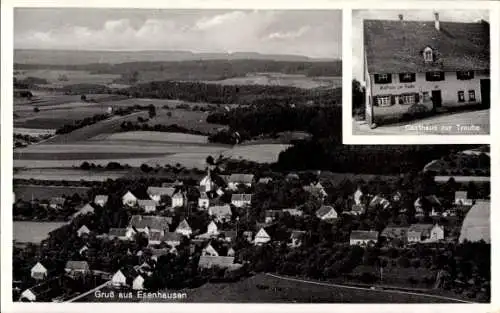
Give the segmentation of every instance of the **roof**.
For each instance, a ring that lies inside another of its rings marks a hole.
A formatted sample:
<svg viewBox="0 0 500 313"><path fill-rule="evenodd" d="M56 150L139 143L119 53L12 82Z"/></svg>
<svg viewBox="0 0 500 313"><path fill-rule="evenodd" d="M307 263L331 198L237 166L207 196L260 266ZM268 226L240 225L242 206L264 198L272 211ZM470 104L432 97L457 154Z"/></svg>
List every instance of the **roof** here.
<svg viewBox="0 0 500 313"><path fill-rule="evenodd" d="M150 195L169 196L170 197L174 194L176 189L173 187L158 187L150 186L149 188L148 186L147 193Z"/></svg>
<svg viewBox="0 0 500 313"><path fill-rule="evenodd" d="M152 200L148 199L139 199L137 202L139 207L143 208L146 207L152 206L156 207L156 202Z"/></svg>
<svg viewBox="0 0 500 313"><path fill-rule="evenodd" d="M50 200L50 204L51 204L62 205L60 206L64 205L65 201L65 198L61 197L52 197Z"/></svg>
<svg viewBox="0 0 500 313"><path fill-rule="evenodd" d="M163 241L179 241L183 238L182 237L179 233L173 232L166 232L163 237Z"/></svg>
<svg viewBox="0 0 500 313"><path fill-rule="evenodd" d="M207 193L205 192L201 192L200 195L200 197L198 198L203 199L209 199Z"/></svg>
<svg viewBox="0 0 500 313"><path fill-rule="evenodd" d="M132 192L128 191L121 197L124 198L127 196L128 197L136 198L136 197Z"/></svg>
<svg viewBox="0 0 500 313"><path fill-rule="evenodd" d="M412 72L472 70L488 70L490 66L489 24L485 22L477 23L440 22L440 30L435 30L434 21L364 20L364 46L368 69L369 73L389 73ZM435 62L426 65L421 52L428 46L437 52L437 58Z"/></svg>
<svg viewBox="0 0 500 313"><path fill-rule="evenodd" d="M37 262L31 269L31 271L38 272L47 272L47 269L39 262Z"/></svg>
<svg viewBox="0 0 500 313"><path fill-rule="evenodd" d="M223 267L221 268L231 267L231 266L234 262L235 257L221 256L201 256L198 263L199 267L206 268L210 268L214 266Z"/></svg>
<svg viewBox="0 0 500 313"><path fill-rule="evenodd" d="M423 233L421 234L426 235L430 234L430 232L434 225L432 224L413 224L409 226L408 233L412 232Z"/></svg>
<svg viewBox="0 0 500 313"><path fill-rule="evenodd" d="M162 248L164 249L150 249L152 256L161 257L159 256L167 255L169 253L170 249L166 248Z"/></svg>
<svg viewBox="0 0 500 313"><path fill-rule="evenodd" d="M126 228L110 228L108 234L110 236L122 237L126 236L127 230Z"/></svg>
<svg viewBox="0 0 500 313"><path fill-rule="evenodd" d="M386 199L380 196L381 195L375 195L370 202L369 206L371 207L382 206L383 208L387 208L390 204L390 202Z"/></svg>
<svg viewBox="0 0 500 313"><path fill-rule="evenodd" d="M290 215L295 216L302 216L303 214L303 210L295 208L291 208L289 209L285 209L281 210L285 213L288 212Z"/></svg>
<svg viewBox="0 0 500 313"><path fill-rule="evenodd" d="M161 230L168 229L170 224L172 223L172 217L155 216L151 216L133 215L130 220L129 225L138 229L142 229L148 227L151 229L157 229Z"/></svg>
<svg viewBox="0 0 500 313"><path fill-rule="evenodd" d="M259 237L263 237L270 238L270 236L267 231L263 228L260 228L260 229L255 236L256 238Z"/></svg>
<svg viewBox="0 0 500 313"><path fill-rule="evenodd" d="M94 213L95 209L94 208L91 204L87 203L76 212L73 215L73 217L75 217L79 215L82 215L90 213Z"/></svg>
<svg viewBox="0 0 500 313"><path fill-rule="evenodd" d="M376 231L369 231L359 230L355 230L351 232L350 239L359 240L370 240L377 241L379 233Z"/></svg>
<svg viewBox="0 0 500 313"><path fill-rule="evenodd" d="M425 196L425 198L430 204L435 205L441 205L441 203L438 198L434 195L427 195L429 196Z"/></svg>
<svg viewBox="0 0 500 313"><path fill-rule="evenodd" d="M221 231L220 233L224 235L227 238L235 239L237 236L237 232L235 231Z"/></svg>
<svg viewBox="0 0 500 313"><path fill-rule="evenodd" d="M291 232L291 234L290 238L293 239L300 239L304 236L306 232L305 231L295 230Z"/></svg>
<svg viewBox="0 0 500 313"><path fill-rule="evenodd" d="M178 230L181 229L191 230L191 228L186 220L187 219L183 219L179 224L176 229Z"/></svg>
<svg viewBox="0 0 500 313"><path fill-rule="evenodd" d="M362 213L365 209L364 205L362 204L355 204L351 207L351 211L355 212L359 212Z"/></svg>
<svg viewBox="0 0 500 313"><path fill-rule="evenodd" d="M316 215L320 217L322 217L329 213L332 210L334 210L333 206L322 205L316 212Z"/></svg>
<svg viewBox="0 0 500 313"><path fill-rule="evenodd" d="M248 184L253 182L254 176L253 174L241 174L237 173L235 174L231 174L228 179L229 182L237 183L241 183Z"/></svg>
<svg viewBox="0 0 500 313"><path fill-rule="evenodd" d="M467 199L467 191L456 191L455 194L455 198L460 198Z"/></svg>
<svg viewBox="0 0 500 313"><path fill-rule="evenodd" d="M210 206L209 209L209 214L211 215L215 215L219 217L227 216L231 216L232 214L231 209L229 205L224 205L220 206Z"/></svg>
<svg viewBox="0 0 500 313"><path fill-rule="evenodd" d="M89 263L88 265L87 261L67 261L65 267L65 269L74 270L86 270L86 271L90 270Z"/></svg>
<svg viewBox="0 0 500 313"><path fill-rule="evenodd" d="M407 235L409 227L408 227L389 226L385 228L380 235L387 238L405 238Z"/></svg>
<svg viewBox="0 0 500 313"><path fill-rule="evenodd" d="M246 201L250 202L252 197L252 194L232 194L231 201Z"/></svg>
<svg viewBox="0 0 500 313"><path fill-rule="evenodd" d="M465 240L472 241L476 241L483 240L489 244L491 239L490 224L490 201L481 200L477 200L475 204L471 208L467 214L463 222L459 239L459 242L463 242Z"/></svg>
<svg viewBox="0 0 500 313"><path fill-rule="evenodd" d="M109 197L106 195L96 195L94 199L94 202L97 202L102 201L107 202Z"/></svg>
<svg viewBox="0 0 500 313"><path fill-rule="evenodd" d="M90 232L90 231L86 225L81 226L77 231L80 232Z"/></svg>

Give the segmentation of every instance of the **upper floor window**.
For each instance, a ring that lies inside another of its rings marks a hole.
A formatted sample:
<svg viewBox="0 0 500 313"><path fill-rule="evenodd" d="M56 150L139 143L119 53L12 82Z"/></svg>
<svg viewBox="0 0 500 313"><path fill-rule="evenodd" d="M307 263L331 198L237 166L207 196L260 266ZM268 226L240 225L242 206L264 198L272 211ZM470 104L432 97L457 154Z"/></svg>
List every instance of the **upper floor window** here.
<svg viewBox="0 0 500 313"><path fill-rule="evenodd" d="M391 74L375 74L374 77L375 83L378 84L383 84L390 83L392 82L392 78Z"/></svg>
<svg viewBox="0 0 500 313"><path fill-rule="evenodd" d="M444 72L440 71L436 71L432 72L426 72L426 81L440 81L445 80L445 76Z"/></svg>
<svg viewBox="0 0 500 313"><path fill-rule="evenodd" d="M424 60L426 62L433 62L433 51L430 47L426 47L423 52Z"/></svg>
<svg viewBox="0 0 500 313"><path fill-rule="evenodd" d="M474 78L474 71L457 71L456 73L458 81L459 80L469 80Z"/></svg>
<svg viewBox="0 0 500 313"><path fill-rule="evenodd" d="M415 82L416 78L416 74L414 73L400 73L399 76L400 82L408 83L411 82Z"/></svg>

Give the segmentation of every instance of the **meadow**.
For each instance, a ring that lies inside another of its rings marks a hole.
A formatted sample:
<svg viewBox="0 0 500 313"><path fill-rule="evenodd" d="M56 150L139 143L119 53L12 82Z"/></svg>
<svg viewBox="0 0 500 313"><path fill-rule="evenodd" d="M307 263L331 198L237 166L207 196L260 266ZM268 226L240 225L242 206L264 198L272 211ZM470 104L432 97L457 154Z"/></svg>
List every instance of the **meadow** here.
<svg viewBox="0 0 500 313"><path fill-rule="evenodd" d="M261 85L294 87L307 89L320 88L333 88L342 87L342 77L308 77L304 75L296 75L277 73L252 73L242 77L235 77L222 80L217 80L205 81L203 82L225 85Z"/></svg>
<svg viewBox="0 0 500 313"><path fill-rule="evenodd" d="M116 79L120 77L120 75L114 74L94 74L89 71L71 70L38 69L34 70L21 70L16 72L15 77L20 80L30 77L34 77L47 80L48 84L44 84L39 86L56 88L62 86L76 84L87 84L85 83L107 85L111 83Z"/></svg>
<svg viewBox="0 0 500 313"><path fill-rule="evenodd" d="M34 168L16 169L13 175L13 179L20 179L27 180L31 179L45 181L105 181L108 179L117 179L127 174L129 170L115 170L111 171L93 170L86 170L74 169L69 166L66 168ZM15 160L13 164L17 164ZM25 162L29 164L29 161Z"/></svg>
<svg viewBox="0 0 500 313"><path fill-rule="evenodd" d="M81 197L86 196L87 191L91 189L87 187L63 186L54 186L32 185L27 185L15 184L13 187L16 199L21 199L25 201L29 201L33 199L44 200L48 200L53 197L71 196L76 193L80 195Z"/></svg>
<svg viewBox="0 0 500 313"><path fill-rule="evenodd" d="M14 241L21 243L32 243L37 244L46 238L47 238L50 232L61 227L67 223L61 222L37 222L17 221L13 221L13 237Z"/></svg>

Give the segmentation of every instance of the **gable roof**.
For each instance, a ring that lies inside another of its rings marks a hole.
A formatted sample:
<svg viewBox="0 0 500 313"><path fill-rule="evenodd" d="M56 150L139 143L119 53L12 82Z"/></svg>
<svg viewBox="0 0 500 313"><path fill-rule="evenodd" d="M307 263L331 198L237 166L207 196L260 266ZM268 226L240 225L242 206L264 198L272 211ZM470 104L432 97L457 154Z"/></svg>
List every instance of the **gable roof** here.
<svg viewBox="0 0 500 313"><path fill-rule="evenodd" d="M84 215L90 213L94 213L95 210L93 206L89 203L87 203L71 216L75 217L79 215Z"/></svg>
<svg viewBox="0 0 500 313"><path fill-rule="evenodd" d="M252 197L252 194L232 194L231 201L246 201L250 202Z"/></svg>
<svg viewBox="0 0 500 313"><path fill-rule="evenodd" d="M77 231L78 232L86 232L86 233L90 232L90 231L86 225L84 225L80 227Z"/></svg>
<svg viewBox="0 0 500 313"><path fill-rule="evenodd" d="M191 228L188 223L186 219L183 219L179 224L176 229L177 230L183 229L187 230L191 230Z"/></svg>
<svg viewBox="0 0 500 313"><path fill-rule="evenodd" d="M440 31L436 30L433 21L364 20L364 46L368 69L369 73L390 73L413 72L442 71L477 70L488 70L490 66L489 24L485 22L477 23L440 22ZM435 62L425 63L421 52L428 46L437 52L437 58Z"/></svg>
<svg viewBox="0 0 500 313"><path fill-rule="evenodd" d="M146 199L139 199L137 202L139 207L143 208L152 206L156 207L156 202L154 200Z"/></svg>
<svg viewBox="0 0 500 313"><path fill-rule="evenodd" d="M159 187L151 186L147 188L147 193L150 195L169 196L170 197L174 194L176 189L173 187Z"/></svg>
<svg viewBox="0 0 500 313"><path fill-rule="evenodd" d="M302 216L304 213L302 209L293 208L289 208L287 209L282 209L283 213L288 213L293 216Z"/></svg>
<svg viewBox="0 0 500 313"><path fill-rule="evenodd" d="M336 212L333 206L323 205L316 211L316 215L319 217L322 217L326 215L333 210L334 210L336 214Z"/></svg>
<svg viewBox="0 0 500 313"><path fill-rule="evenodd" d="M432 224L413 224L409 226L408 233L413 232L422 233L422 235L429 235L431 230L432 229L434 225Z"/></svg>
<svg viewBox="0 0 500 313"><path fill-rule="evenodd" d="M379 233L376 231L369 231L359 230L355 230L351 232L350 239L359 240L370 240L377 241Z"/></svg>
<svg viewBox="0 0 500 313"><path fill-rule="evenodd" d="M200 256L198 266L202 268L210 268L214 266L217 266L223 268L232 267L230 266L234 264L234 257L222 256L210 256L204 255L206 256Z"/></svg>
<svg viewBox="0 0 500 313"><path fill-rule="evenodd" d="M107 202L109 197L108 195L96 195L94 199L94 203L101 202L99 201Z"/></svg>
<svg viewBox="0 0 500 313"><path fill-rule="evenodd" d="M271 238L270 236L264 228L260 228L260 229L255 236L256 238L258 237L262 237Z"/></svg>
<svg viewBox="0 0 500 313"><path fill-rule="evenodd" d="M140 229L148 227L151 229L157 229L161 230L168 229L170 224L172 223L172 217L154 216L133 215L130 220L129 226L134 227Z"/></svg>
<svg viewBox="0 0 500 313"><path fill-rule="evenodd" d="M244 174L234 173L236 174L231 174L228 179L229 182L237 183L248 184L252 183L254 176L253 174Z"/></svg>
<svg viewBox="0 0 500 313"><path fill-rule="evenodd" d="M122 199L126 197L129 197L137 199L137 198L131 191L127 191L122 197Z"/></svg>
<svg viewBox="0 0 500 313"><path fill-rule="evenodd" d="M32 272L47 272L47 269L39 262L37 262L31 269Z"/></svg>
<svg viewBox="0 0 500 313"><path fill-rule="evenodd" d="M127 230L126 228L110 228L108 233L108 237L109 236L123 237L126 236Z"/></svg>
<svg viewBox="0 0 500 313"><path fill-rule="evenodd" d="M65 269L74 270L83 270L87 271L91 269L90 268L89 265L87 261L67 261L65 267Z"/></svg>
<svg viewBox="0 0 500 313"><path fill-rule="evenodd" d="M290 238L293 239L301 239L305 236L306 232L306 231L297 230L293 230L291 233Z"/></svg>
<svg viewBox="0 0 500 313"><path fill-rule="evenodd" d="M210 206L209 209L209 215L214 215L218 217L220 217L231 216L232 214L231 209L229 205L223 205L221 206Z"/></svg>

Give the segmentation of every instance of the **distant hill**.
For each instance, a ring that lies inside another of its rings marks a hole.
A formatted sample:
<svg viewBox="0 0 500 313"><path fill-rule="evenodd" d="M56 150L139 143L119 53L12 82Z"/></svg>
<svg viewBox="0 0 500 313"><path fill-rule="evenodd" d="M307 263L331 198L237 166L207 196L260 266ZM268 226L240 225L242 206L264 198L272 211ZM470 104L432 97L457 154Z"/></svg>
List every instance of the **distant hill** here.
<svg viewBox="0 0 500 313"><path fill-rule="evenodd" d="M71 65L79 65L95 63L104 63L113 64L131 62L158 62L181 61L206 60L239 60L243 59L300 62L333 61L336 59L320 59L310 58L306 56L294 55L263 54L252 52L218 53L195 53L188 51L94 51L72 50L45 50L15 49L14 54L14 63L27 64Z"/></svg>

